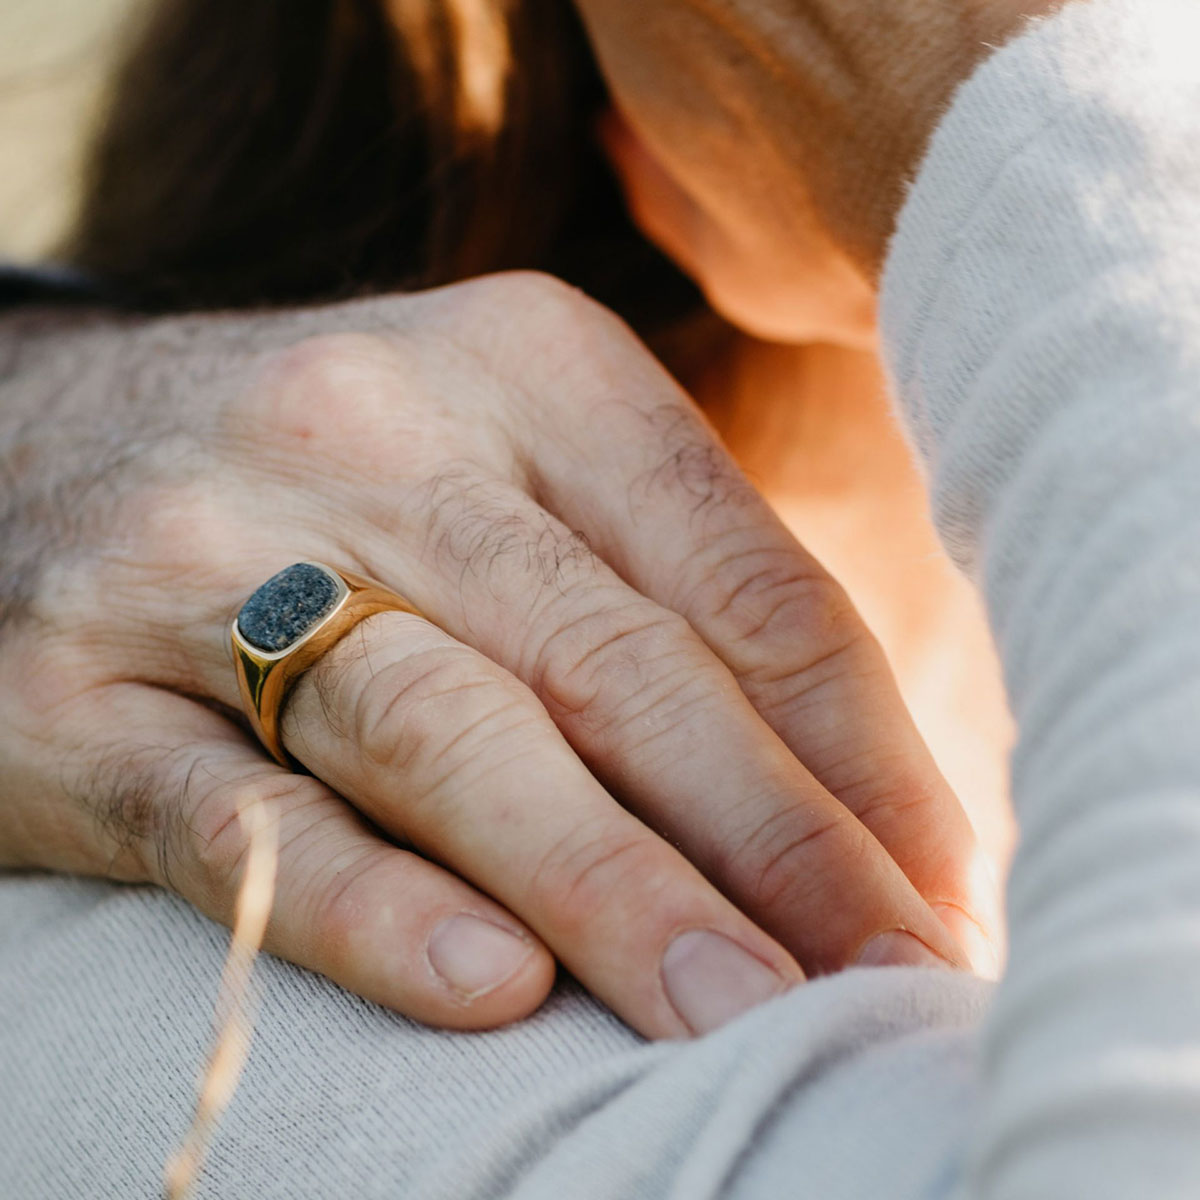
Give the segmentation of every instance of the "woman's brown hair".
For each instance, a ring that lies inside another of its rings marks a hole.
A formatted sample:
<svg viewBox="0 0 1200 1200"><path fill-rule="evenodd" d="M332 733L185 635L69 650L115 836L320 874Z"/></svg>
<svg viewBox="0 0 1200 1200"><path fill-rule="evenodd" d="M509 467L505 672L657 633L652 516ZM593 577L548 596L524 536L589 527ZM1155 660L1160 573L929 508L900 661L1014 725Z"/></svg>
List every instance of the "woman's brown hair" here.
<svg viewBox="0 0 1200 1200"><path fill-rule="evenodd" d="M433 286L490 271L519 267L547 270L576 283L644 328L696 307L696 293L632 229L596 145L593 127L605 93L568 0L156 0L146 14L114 79L110 102L92 149L81 213L66 257L137 307L162 310L271 305L342 298L372 292Z"/></svg>

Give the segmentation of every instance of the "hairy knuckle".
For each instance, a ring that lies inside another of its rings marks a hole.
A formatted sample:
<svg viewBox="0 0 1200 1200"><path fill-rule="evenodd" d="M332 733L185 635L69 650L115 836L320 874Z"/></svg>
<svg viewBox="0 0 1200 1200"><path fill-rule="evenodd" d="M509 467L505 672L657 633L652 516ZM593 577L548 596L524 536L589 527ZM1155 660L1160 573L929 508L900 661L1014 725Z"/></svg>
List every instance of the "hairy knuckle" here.
<svg viewBox="0 0 1200 1200"><path fill-rule="evenodd" d="M176 750L148 748L144 752L121 750L96 753L85 777L74 789L77 802L91 814L103 843L115 846L114 862L135 863L146 878L169 883L172 864L178 856L180 845L177 798L166 795L159 772L151 765L150 756L158 753L161 762L169 762Z"/></svg>
<svg viewBox="0 0 1200 1200"><path fill-rule="evenodd" d="M101 844L113 848L109 873L123 877L149 879L167 886L176 886L176 872L194 859L195 839L193 815L211 804L211 789L199 787L195 748L187 746L148 744L137 746L92 747L85 767L71 769L71 781L63 784L76 805L91 816Z"/></svg>
<svg viewBox="0 0 1200 1200"><path fill-rule="evenodd" d="M635 481L633 491L647 509L653 511L665 497L670 503L685 506L694 521L703 519L709 512L734 506L762 505L763 501L738 467L698 418L694 409L679 397L648 408L635 410L643 429L644 441L655 451L649 465Z"/></svg>
<svg viewBox="0 0 1200 1200"><path fill-rule="evenodd" d="M485 583L496 600L528 598L530 586L567 588L580 579L594 577L600 566L585 534L565 529L546 514L532 515L527 511L516 511L510 489L465 463L439 473L426 490L426 519L429 543L436 557L457 573Z"/></svg>

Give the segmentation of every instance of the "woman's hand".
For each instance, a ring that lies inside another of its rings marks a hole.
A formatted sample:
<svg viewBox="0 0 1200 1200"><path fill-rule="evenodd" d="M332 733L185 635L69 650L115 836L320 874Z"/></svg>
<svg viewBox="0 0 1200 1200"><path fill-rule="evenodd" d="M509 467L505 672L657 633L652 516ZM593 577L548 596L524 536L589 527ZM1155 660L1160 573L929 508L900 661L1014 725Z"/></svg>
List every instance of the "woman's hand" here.
<svg viewBox="0 0 1200 1200"><path fill-rule="evenodd" d="M265 799L280 817L280 864L268 949L425 1022L470 1029L506 1022L536 1009L551 985L555 957L640 1032L661 1037L703 1031L810 974L862 962L963 958L929 903L973 946L991 917L970 827L905 714L881 653L838 586L791 538L717 443L696 409L618 321L568 288L537 276L515 274L423 294L296 313L141 322L51 312L12 317L4 324L0 440L6 483L0 657L0 862L168 885L219 921L230 920L247 844L238 806ZM284 743L312 776L277 768L234 717L239 697L227 638L240 603L276 570L308 557L371 575L410 597L433 623L395 612L369 618L302 678L284 714Z"/></svg>
<svg viewBox="0 0 1200 1200"><path fill-rule="evenodd" d="M642 229L702 285L716 308L747 331L776 341L869 343L873 335L873 289L909 180L952 93L988 52L1018 31L1027 18L1049 12L1064 0L780 0L577 0L620 113L605 128L605 140Z"/></svg>

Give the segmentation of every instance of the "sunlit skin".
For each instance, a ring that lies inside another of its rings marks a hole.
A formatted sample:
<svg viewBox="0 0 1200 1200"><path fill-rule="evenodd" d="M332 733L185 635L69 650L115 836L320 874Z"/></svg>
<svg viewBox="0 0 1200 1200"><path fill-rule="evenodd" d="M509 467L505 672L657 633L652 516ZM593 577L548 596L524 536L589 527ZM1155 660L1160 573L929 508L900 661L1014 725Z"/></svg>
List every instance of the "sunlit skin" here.
<svg viewBox="0 0 1200 1200"><path fill-rule="evenodd" d="M748 336L705 380L689 382L738 458L800 539L843 584L886 651L905 700L981 837L986 859L1000 876L1014 841L1004 766L1012 735L997 666L978 601L937 545L918 472L886 402L877 352L876 296L887 247L905 193L941 111L956 87L989 51L1062 0L959 0L938 4L899 0L882 12L873 0L813 0L802 9L774 0L667 0L650 11L630 0L580 0L580 7L614 100L599 132L639 228L699 284L714 309ZM914 70L903 47L920 45L922 70Z"/></svg>
<svg viewBox="0 0 1200 1200"><path fill-rule="evenodd" d="M999 668L977 595L949 562L934 532L919 471L890 406L877 348L874 287L830 241L813 233L790 260L771 253L771 240L747 220L745 234L731 233L693 201L621 117L612 112L602 121L602 137L641 230L690 272L717 310L746 333L688 384L734 454L795 534L841 582L883 646L914 718L976 827L993 878L1002 878L1015 838L1005 768L1012 735Z"/></svg>
<svg viewBox="0 0 1200 1200"><path fill-rule="evenodd" d="M977 593L949 561L935 536L917 466L896 422L876 354L835 345L785 346L743 338L692 387L731 449L794 532L841 582L882 644L917 723L977 829L994 875L1002 879L1015 835L1007 792L1007 756L1013 735L998 664Z"/></svg>

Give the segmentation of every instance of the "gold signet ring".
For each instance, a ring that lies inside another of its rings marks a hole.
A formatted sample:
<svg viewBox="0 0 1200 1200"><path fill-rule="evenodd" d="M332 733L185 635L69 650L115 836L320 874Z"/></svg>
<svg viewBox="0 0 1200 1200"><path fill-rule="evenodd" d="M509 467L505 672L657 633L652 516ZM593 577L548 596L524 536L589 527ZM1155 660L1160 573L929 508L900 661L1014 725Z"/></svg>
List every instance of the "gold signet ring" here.
<svg viewBox="0 0 1200 1200"><path fill-rule="evenodd" d="M258 738L275 759L286 767L296 766L282 745L279 729L280 717L290 692L304 672L367 617L388 610L423 616L407 599L372 580L319 563L306 561L292 565L272 577L248 598L232 624L231 635L239 689L244 710Z"/></svg>

